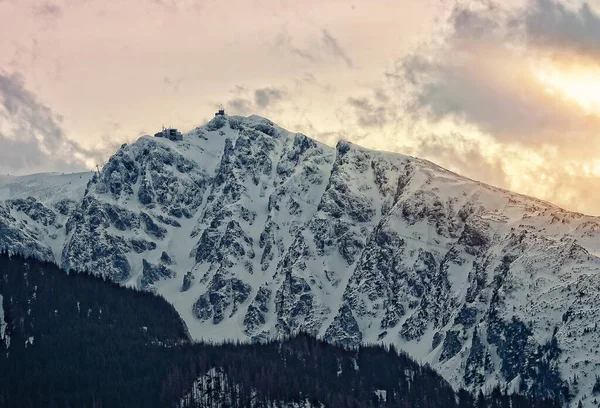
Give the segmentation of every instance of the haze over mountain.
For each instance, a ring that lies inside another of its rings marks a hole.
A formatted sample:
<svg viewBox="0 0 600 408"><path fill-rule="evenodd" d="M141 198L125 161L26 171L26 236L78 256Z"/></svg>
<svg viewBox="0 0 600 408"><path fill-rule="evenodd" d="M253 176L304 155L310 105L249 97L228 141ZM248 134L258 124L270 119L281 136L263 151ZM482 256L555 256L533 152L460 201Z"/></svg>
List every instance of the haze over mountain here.
<svg viewBox="0 0 600 408"><path fill-rule="evenodd" d="M499 383L531 395L554 396L568 387L575 400L591 406L595 377L600 359L595 351L600 340L596 324L599 315L600 219L563 210L555 205L471 180L415 157L365 149L344 141L331 148L300 133L291 133L262 117L216 116L213 120L183 135L181 142L147 135L129 145L123 145L97 173L5 177L0 184L0 247L58 263L66 269L93 271L117 282L157 292L171 302L182 317L194 339L254 341L305 331L342 346L355 346L365 341L396 345L421 362L432 364L454 387L463 386L474 390Z"/></svg>

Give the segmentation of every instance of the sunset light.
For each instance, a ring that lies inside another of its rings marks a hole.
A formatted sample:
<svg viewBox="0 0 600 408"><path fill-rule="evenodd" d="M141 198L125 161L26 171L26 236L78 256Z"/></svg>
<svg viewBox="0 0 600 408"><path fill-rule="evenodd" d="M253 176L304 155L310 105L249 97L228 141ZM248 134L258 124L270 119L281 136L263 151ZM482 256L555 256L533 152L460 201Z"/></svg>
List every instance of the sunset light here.
<svg viewBox="0 0 600 408"><path fill-rule="evenodd" d="M597 67L571 67L567 69L562 69L551 64L539 64L533 68L536 77L549 93L558 94L578 104L590 114L595 114L600 113L600 69Z"/></svg>

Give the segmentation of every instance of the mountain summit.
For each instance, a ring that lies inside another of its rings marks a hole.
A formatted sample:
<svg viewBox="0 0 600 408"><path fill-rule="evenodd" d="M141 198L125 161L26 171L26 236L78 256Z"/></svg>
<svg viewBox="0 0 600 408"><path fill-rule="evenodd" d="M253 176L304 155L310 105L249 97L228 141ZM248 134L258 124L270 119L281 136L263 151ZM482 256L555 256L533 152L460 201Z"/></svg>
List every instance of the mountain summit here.
<svg viewBox="0 0 600 408"><path fill-rule="evenodd" d="M365 149L344 141L331 148L299 133L290 133L262 117L219 116L177 139L144 136L131 145L123 145L97 174L38 175L0 180L0 248L55 261L65 268L95 272L113 280L160 293L176 307L194 338L209 340L239 339L248 341L272 338L304 331L345 347L375 342L392 343L440 371L454 385L475 389L500 383L535 396L561 392L591 398L599 357L600 334L595 323L600 316L600 219L569 212L548 203L473 181L417 158Z"/></svg>

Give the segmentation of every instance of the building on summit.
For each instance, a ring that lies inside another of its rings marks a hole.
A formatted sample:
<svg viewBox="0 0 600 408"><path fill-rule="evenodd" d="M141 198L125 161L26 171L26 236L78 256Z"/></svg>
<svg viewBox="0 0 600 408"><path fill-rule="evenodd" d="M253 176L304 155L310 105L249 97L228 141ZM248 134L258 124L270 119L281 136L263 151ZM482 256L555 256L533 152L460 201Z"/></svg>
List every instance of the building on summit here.
<svg viewBox="0 0 600 408"><path fill-rule="evenodd" d="M174 128L167 128L163 127L162 131L155 133L154 137L159 137L166 138L173 141L179 141L183 140L183 137L181 132Z"/></svg>

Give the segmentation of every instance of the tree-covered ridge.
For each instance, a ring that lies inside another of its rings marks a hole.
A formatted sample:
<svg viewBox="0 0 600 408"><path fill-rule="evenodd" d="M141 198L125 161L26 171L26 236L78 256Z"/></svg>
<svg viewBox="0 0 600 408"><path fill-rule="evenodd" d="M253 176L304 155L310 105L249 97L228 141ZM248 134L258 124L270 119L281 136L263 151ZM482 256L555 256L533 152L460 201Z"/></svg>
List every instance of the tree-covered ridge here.
<svg viewBox="0 0 600 408"><path fill-rule="evenodd" d="M72 273L68 275L52 263L0 254L0 291L6 324L4 344L7 348L0 359L0 406L12 407L67 406L92 406L92 401L104 401L103 406L136 406L146 401L152 404L154 395L145 394L146 389L159 388L165 365L156 363L168 361L170 352L164 346L177 344L188 339L186 328L173 307L167 302L149 293L125 288L102 278L84 273Z"/></svg>
<svg viewBox="0 0 600 408"><path fill-rule="evenodd" d="M304 334L283 341L249 345L231 344L208 348L204 347L196 355L204 378L194 384L196 388L187 394L183 408L221 407L225 406L273 408L278 407L370 407L491 408L560 407L559 402L547 400L536 400L518 395L508 395L497 388L489 395L480 394L476 396L463 389L456 393L449 384L429 366L421 366L404 353L391 348L373 345L351 350L338 347ZM283 400L291 405L280 405Z"/></svg>
<svg viewBox="0 0 600 408"><path fill-rule="evenodd" d="M51 263L0 253L0 291L4 319L6 326L0 347L0 407L158 407L181 406L183 396L187 407L262 407L287 406L306 401L314 406L336 407L513 407L555 407L556 403L537 401L518 396L506 396L498 389L489 396L473 396L464 390L456 393L443 378L428 367L420 366L403 353L378 346L371 346L350 350L331 345L304 334L279 342L247 344L190 344L186 328L171 304L156 295L123 287L90 274L80 273L67 274ZM218 374L208 382L195 381L212 372Z"/></svg>

